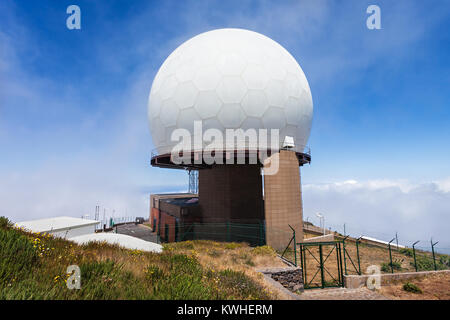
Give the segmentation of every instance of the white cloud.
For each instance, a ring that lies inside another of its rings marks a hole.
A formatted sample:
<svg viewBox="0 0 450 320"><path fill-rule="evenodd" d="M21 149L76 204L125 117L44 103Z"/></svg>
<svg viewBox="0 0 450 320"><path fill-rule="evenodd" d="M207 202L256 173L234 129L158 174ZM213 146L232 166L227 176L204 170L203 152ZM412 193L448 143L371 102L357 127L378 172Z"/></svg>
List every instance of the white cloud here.
<svg viewBox="0 0 450 320"><path fill-rule="evenodd" d="M427 245L431 236L439 241L442 247L450 248L450 238L448 231L450 224L450 178L438 181L423 183L416 183L406 180L378 180L362 181L350 180L339 182L320 184L307 184L303 186L304 218L308 217L313 222L316 211L323 213L332 229L342 232L344 223L346 223L347 231L354 236L365 235L377 237L389 241L398 232L401 242L409 246L413 241L421 239L423 244Z"/></svg>

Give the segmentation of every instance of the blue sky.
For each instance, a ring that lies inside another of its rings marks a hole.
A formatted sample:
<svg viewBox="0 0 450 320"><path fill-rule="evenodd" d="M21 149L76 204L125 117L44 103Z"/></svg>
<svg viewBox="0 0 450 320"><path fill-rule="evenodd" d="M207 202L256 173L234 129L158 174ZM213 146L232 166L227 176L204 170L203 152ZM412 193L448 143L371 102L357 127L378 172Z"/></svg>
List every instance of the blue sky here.
<svg viewBox="0 0 450 320"><path fill-rule="evenodd" d="M93 212L97 203L109 210L145 215L148 209L147 194L151 191L176 191L186 189L187 175L183 172L152 168L148 164L152 145L146 117L146 104L153 77L165 58L180 44L198 33L222 27L246 28L265 34L284 46L300 63L309 81L314 100L314 117L311 135L312 164L302 168L302 176L305 217L321 210L335 230L346 222L350 232L359 233L365 231L386 238L398 230L406 241L418 238L427 240L432 234L450 248L450 239L446 230L450 225L450 40L448 26L450 19L450 5L444 1L328 1L7 1L0 2L0 201L2 205L0 212L15 220L66 214L76 216ZM71 3L81 7L81 30L68 30L66 9ZM381 7L381 30L368 30L366 9L372 3Z"/></svg>

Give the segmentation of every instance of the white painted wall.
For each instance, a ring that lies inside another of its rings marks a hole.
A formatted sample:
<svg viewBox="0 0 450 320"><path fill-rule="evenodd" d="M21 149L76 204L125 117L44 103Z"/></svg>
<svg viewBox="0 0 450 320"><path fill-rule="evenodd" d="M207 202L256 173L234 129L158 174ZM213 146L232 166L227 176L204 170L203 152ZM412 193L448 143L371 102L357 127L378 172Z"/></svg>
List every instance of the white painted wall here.
<svg viewBox="0 0 450 320"><path fill-rule="evenodd" d="M69 229L61 230L53 232L48 232L50 233L56 237L59 237L67 239L78 236L95 233L95 225L89 225L87 226L73 227Z"/></svg>

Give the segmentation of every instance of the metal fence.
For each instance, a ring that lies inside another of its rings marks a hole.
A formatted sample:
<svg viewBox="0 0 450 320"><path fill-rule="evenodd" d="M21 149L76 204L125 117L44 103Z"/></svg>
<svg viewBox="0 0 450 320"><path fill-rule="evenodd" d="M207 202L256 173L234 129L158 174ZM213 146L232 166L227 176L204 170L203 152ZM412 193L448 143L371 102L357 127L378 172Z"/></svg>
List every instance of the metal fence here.
<svg viewBox="0 0 450 320"><path fill-rule="evenodd" d="M266 242L265 236L266 232L265 226L263 222L255 223L218 222L202 222L180 223L171 224L158 222L158 224L154 230L156 231L162 242L176 242L190 240L210 240L228 242L246 242L253 246L260 246L265 244Z"/></svg>
<svg viewBox="0 0 450 320"><path fill-rule="evenodd" d="M392 240L386 245L375 244L365 241L360 238L355 238L335 236L336 241L328 242L296 242L295 230L293 231L291 239L280 256L296 266L301 266L304 276L309 282L305 284L305 288L324 287L335 285L343 285L339 273L346 275L363 275L369 266L376 265L380 267L381 273L396 273L441 270L450 269L450 256L445 254L437 253L435 249L437 242L430 241L428 251L426 247L416 248L417 242L412 243L410 247L397 246ZM326 261L332 253L336 257L327 261L332 261L336 259L337 263L331 263Z"/></svg>

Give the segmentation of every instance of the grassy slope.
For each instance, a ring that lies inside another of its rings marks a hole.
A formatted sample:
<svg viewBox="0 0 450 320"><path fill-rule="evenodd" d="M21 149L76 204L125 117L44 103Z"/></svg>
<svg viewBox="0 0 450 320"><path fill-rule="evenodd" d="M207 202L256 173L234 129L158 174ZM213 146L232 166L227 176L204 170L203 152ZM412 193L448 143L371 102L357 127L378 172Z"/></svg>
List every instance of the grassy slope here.
<svg viewBox="0 0 450 320"><path fill-rule="evenodd" d="M273 288L266 287L261 274L255 271L256 268L286 266L275 255L274 251L267 246L252 248L244 244L207 241L188 241L164 245L163 254L147 253L99 243L79 246L71 242L46 235L33 234L13 228L6 219L0 217L0 299L265 299L288 298ZM361 245L360 250L362 273L371 264L381 265L389 260L387 249ZM74 264L81 267L81 290L69 290L66 286L66 267ZM394 261L399 261L401 268L395 272L413 271L411 253L407 251L393 251ZM420 253L421 269L429 269L433 267L428 253ZM331 273L335 272L335 255L330 255L328 268ZM356 254L354 244L348 244L347 248L354 261ZM311 257L308 263L308 271L317 267ZM448 256L439 255L438 260L448 263ZM349 274L355 274L347 260ZM449 266L439 262L437 267L444 268Z"/></svg>
<svg viewBox="0 0 450 320"><path fill-rule="evenodd" d="M450 273L443 274L441 273L407 281L405 280L395 282L388 286L382 286L379 292L390 299L403 300L450 300ZM404 289L405 283L411 283L420 289L421 292L409 292Z"/></svg>
<svg viewBox="0 0 450 320"><path fill-rule="evenodd" d="M226 244L207 241L191 241L166 245L161 254L143 252L100 243L93 243L83 246L47 235L29 233L12 227L5 218L0 218L0 299L277 299L277 294L264 286L262 276L253 271L253 267L282 265L269 247L251 248L243 244L230 243ZM81 268L81 290L69 290L66 286L67 275L66 268L74 264Z"/></svg>

